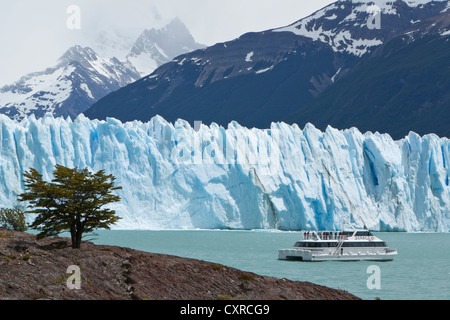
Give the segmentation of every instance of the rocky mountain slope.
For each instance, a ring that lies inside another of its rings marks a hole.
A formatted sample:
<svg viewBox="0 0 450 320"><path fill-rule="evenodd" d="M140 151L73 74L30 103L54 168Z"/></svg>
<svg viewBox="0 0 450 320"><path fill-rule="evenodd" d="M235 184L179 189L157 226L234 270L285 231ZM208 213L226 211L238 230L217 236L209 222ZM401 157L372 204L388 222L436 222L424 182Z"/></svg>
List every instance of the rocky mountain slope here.
<svg viewBox="0 0 450 320"><path fill-rule="evenodd" d="M33 235L0 229L0 300L173 300L217 300L224 299L247 300L360 300L349 293L305 282L294 282L289 280L265 277L231 268L226 266L202 261L150 253L112 246L98 246L85 241L80 250L74 250L67 246L71 239L59 238L47 238L39 241ZM81 286L79 290L70 290L66 284L70 275L66 270L73 265L80 266Z"/></svg>

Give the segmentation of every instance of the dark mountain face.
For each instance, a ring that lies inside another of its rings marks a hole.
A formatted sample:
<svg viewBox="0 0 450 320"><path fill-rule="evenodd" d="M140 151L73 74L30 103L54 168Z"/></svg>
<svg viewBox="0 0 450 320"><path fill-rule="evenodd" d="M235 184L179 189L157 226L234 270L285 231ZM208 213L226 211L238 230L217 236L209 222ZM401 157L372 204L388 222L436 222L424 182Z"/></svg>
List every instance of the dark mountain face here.
<svg viewBox="0 0 450 320"><path fill-rule="evenodd" d="M295 113L284 118L286 122L302 125L312 121L319 129L325 129L328 125L343 129L354 126L362 131L387 132L395 139L402 139L412 130L421 135L433 133L450 138L450 128L448 124L450 117L450 35L449 31L450 21L448 14L442 14L420 25L414 29L383 44L371 55L361 61L346 77L342 78L322 93L320 97L307 104Z"/></svg>
<svg viewBox="0 0 450 320"><path fill-rule="evenodd" d="M216 122L226 126L230 121L238 119L242 125L250 126L265 127L282 114L289 114L295 111L300 103L309 102L332 82L332 78L340 68L343 73L355 63L356 57L343 53L335 52L325 44L315 42L310 39L289 33L277 33L268 32L246 34L236 41L220 44L179 57L158 69L155 73L108 96L87 111L86 116L94 118L114 117L124 121L139 119L145 121L158 114L171 121L181 118L191 122L200 120L206 123Z"/></svg>
<svg viewBox="0 0 450 320"><path fill-rule="evenodd" d="M338 1L308 17L286 27L263 32L246 34L235 40L180 56L159 68L152 74L100 100L84 113L87 117L102 119L113 117L123 121L136 120L147 121L157 114L172 122L180 118L191 122L200 120L206 123L215 122L224 126L234 119L244 126L265 128L275 121L282 121L323 125L335 123L344 128L354 126L361 122L355 122L354 107L349 102L359 103L357 95L364 95L369 101L373 90L377 89L378 102L372 113L364 111L365 104L360 102L359 112L369 123L374 117L373 113L382 108L404 108L405 99L401 94L387 106L385 100L393 89L389 86L383 86L389 77L385 75L371 79L371 84L361 79L369 70L362 68L369 62L375 74L382 71L387 74L396 73L402 55L408 55L408 47L414 45L416 37L408 37L408 41L401 42L404 49L394 45L398 39L420 25L423 39L425 34L434 34L445 41L442 29L431 30L432 19L445 19L450 12L448 1L434 1L422 4L415 1L378 1L381 12L381 28L368 28L367 21L372 15L370 8L373 2L362 1ZM407 59L423 58L428 50L446 50L445 43L419 45L421 54L412 55ZM421 110L438 101L446 102L441 91L435 93L430 100L422 101ZM423 78L402 76L402 80L410 82L410 86L422 87ZM389 65L380 64L388 57L398 59ZM440 87L445 87L445 73L438 82ZM405 130L414 130L413 126L404 125ZM378 129L385 132L389 126ZM443 63L444 55L437 63ZM332 100L334 108L328 107ZM397 53L388 56L394 49ZM380 119L387 119L380 113ZM341 121L333 121L337 116ZM317 103L322 100L321 108ZM412 113L419 115L419 110Z"/></svg>

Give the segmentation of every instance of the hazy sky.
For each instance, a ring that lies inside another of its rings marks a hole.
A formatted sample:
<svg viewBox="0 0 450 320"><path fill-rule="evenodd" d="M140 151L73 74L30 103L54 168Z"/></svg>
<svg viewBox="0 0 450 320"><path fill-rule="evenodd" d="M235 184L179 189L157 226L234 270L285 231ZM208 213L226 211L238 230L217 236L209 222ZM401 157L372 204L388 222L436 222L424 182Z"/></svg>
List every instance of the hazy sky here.
<svg viewBox="0 0 450 320"><path fill-rule="evenodd" d="M41 70L55 64L56 60L73 44L83 44L88 38L92 39L98 36L100 31L118 31L130 39L136 38L145 29L162 27L175 17L179 17L190 30L197 42L208 45L231 40L249 31L261 31L290 24L335 1L332 0L186 0L28 0L0 1L0 37L2 45L0 51L0 85L12 83L27 73ZM80 29L70 30L67 26L67 20L74 16L66 12L71 5L76 5L80 10Z"/></svg>

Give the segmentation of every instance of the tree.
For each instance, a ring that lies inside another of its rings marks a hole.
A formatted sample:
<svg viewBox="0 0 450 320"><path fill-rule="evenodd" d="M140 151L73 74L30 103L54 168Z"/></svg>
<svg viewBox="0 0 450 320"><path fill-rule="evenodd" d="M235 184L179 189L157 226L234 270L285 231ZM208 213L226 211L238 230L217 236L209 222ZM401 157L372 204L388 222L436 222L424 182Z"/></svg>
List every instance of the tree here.
<svg viewBox="0 0 450 320"><path fill-rule="evenodd" d="M27 226L26 222L25 213L22 209L16 206L15 208L9 209L4 208L0 209L0 227L8 228L17 231L21 231L23 232L27 230Z"/></svg>
<svg viewBox="0 0 450 320"><path fill-rule="evenodd" d="M71 234L72 248L80 249L83 235L97 229L108 229L120 219L114 210L103 208L107 204L120 201L120 197L111 193L122 188L113 186L116 178L112 175L106 175L104 169L94 174L87 169L70 169L56 164L53 182L45 182L37 170L33 169L24 173L24 179L26 192L19 196L19 201L27 201L31 210L27 213L33 213L38 215L30 227L39 231L38 238L43 238L49 236L55 236L68 230Z"/></svg>

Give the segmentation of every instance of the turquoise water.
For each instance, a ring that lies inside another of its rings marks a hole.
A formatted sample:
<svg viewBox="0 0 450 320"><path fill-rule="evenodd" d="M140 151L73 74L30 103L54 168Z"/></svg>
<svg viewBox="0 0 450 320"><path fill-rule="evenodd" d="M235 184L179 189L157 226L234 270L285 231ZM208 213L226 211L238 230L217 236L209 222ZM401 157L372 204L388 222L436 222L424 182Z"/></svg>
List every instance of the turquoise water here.
<svg viewBox="0 0 450 320"><path fill-rule="evenodd" d="M400 252L393 262L326 262L314 263L277 260L278 248L289 248L303 236L299 232L256 231L114 231L99 231L93 242L99 244L115 245L145 251L198 259L218 263L263 275L302 281L307 281L333 288L345 290L361 298L371 300L378 298L385 300L450 300L450 234L416 233L377 233L377 235ZM368 289L367 281L373 274L368 272L368 266L378 266L380 273L380 289Z"/></svg>

